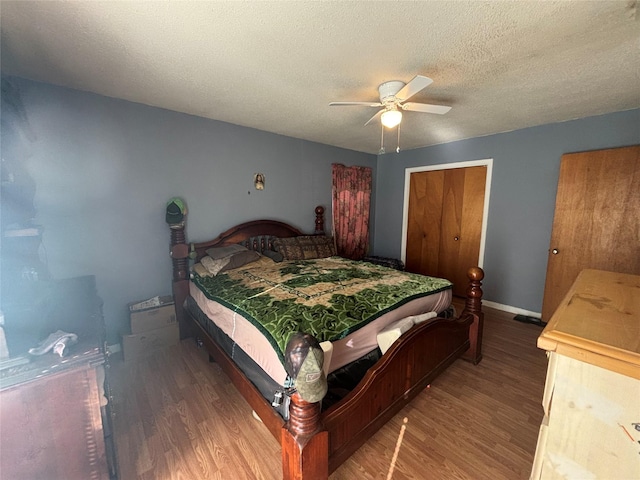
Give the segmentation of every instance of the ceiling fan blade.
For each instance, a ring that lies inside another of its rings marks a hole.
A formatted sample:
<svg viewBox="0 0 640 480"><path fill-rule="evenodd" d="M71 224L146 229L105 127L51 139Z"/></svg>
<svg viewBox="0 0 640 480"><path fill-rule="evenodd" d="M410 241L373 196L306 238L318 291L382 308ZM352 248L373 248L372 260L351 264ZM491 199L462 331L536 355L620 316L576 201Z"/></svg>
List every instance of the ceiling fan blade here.
<svg viewBox="0 0 640 480"><path fill-rule="evenodd" d="M441 114L445 114L450 111L452 107L446 106L427 104L409 102L401 105L401 107L404 110L420 112L426 113Z"/></svg>
<svg viewBox="0 0 640 480"><path fill-rule="evenodd" d="M378 107L382 106L382 104L378 102L332 102L328 105L333 106L361 106Z"/></svg>
<svg viewBox="0 0 640 480"><path fill-rule="evenodd" d="M371 123L375 120L380 117L385 110L386 109L381 109L372 117L365 123L365 126Z"/></svg>
<svg viewBox="0 0 640 480"><path fill-rule="evenodd" d="M398 100L402 102L408 99L432 83L434 81L428 77L417 75L408 83L395 95Z"/></svg>

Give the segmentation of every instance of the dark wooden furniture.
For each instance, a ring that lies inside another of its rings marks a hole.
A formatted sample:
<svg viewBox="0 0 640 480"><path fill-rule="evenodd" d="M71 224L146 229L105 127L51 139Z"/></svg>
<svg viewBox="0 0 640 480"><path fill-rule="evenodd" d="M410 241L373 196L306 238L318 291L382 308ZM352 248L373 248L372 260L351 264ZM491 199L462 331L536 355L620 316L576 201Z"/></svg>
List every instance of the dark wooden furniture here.
<svg viewBox="0 0 640 480"><path fill-rule="evenodd" d="M259 236L293 237L301 234L300 230L285 223L271 220L257 220L233 227L211 241L187 245L184 234L184 225L172 229L173 287L178 318L185 330L190 327L258 415L276 439L280 440L282 447L283 475L285 479L325 479L376 431L419 393L439 374L458 358L462 357L477 364L481 359L483 317L481 306L483 271L475 266L468 273L470 281L467 291L466 307L459 317L454 319L439 318L416 326L402 336L366 374L354 390L327 410L321 412L321 403L309 404L295 394L291 398L289 422L285 422L225 352L183 307L189 288L188 257L198 261L209 247L240 243ZM316 234L323 231L323 207L316 207ZM257 250L269 247L260 241Z"/></svg>
<svg viewBox="0 0 640 480"><path fill-rule="evenodd" d="M53 303L42 307L40 313L49 312L45 323L33 321L41 326L48 324L50 333L59 329L78 334L78 343L69 347L68 355L61 357L51 352L38 356L31 356L26 352L11 359L17 365L0 368L0 474L3 479L104 479L117 478L117 464L112 433L111 406L108 402L110 395L105 370L108 365L105 353L104 326L102 314L102 302L95 291L95 278L90 276L43 284ZM21 358L28 359L28 363L18 364ZM71 322L78 322L75 328Z"/></svg>

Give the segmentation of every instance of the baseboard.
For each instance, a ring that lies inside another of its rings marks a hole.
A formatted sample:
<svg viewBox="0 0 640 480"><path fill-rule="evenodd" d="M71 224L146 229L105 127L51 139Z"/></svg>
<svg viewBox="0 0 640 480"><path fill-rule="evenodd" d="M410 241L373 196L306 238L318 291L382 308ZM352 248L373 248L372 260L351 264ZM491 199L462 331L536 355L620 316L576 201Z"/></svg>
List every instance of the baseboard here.
<svg viewBox="0 0 640 480"><path fill-rule="evenodd" d="M517 314L525 315L525 316L541 318L541 312L535 312L507 305L497 303L492 301L482 300L482 304L487 306L493 308L507 312Z"/></svg>

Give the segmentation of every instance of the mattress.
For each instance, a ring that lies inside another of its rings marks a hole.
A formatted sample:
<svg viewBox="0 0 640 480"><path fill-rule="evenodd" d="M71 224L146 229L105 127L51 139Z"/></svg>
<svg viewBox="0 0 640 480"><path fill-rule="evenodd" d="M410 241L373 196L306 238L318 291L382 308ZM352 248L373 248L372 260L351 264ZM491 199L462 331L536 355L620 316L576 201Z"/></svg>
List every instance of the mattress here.
<svg viewBox="0 0 640 480"><path fill-rule="evenodd" d="M280 356L269 340L254 323L243 317L238 311L209 298L194 282L190 282L190 295L203 313L223 332L233 341L233 347L237 346L248 355L279 385L283 385L287 375ZM428 295L417 297L401 303L397 308L387 311L365 325L337 340L332 341L333 351L328 371L333 372L378 348L377 334L391 324L406 317L432 312L441 313L451 305L452 290L448 288ZM234 358L234 347L230 355Z"/></svg>

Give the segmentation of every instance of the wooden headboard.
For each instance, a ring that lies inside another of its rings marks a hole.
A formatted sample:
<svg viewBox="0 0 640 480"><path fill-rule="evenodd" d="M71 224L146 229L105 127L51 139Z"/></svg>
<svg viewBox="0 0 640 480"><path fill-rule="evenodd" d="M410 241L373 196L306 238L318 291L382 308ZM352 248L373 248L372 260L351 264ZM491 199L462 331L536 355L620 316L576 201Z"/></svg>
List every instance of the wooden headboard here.
<svg viewBox="0 0 640 480"><path fill-rule="evenodd" d="M258 251L261 253L265 250L272 249L271 238L277 237L284 238L304 235L301 231L294 227L282 222L271 220L256 220L237 225L220 234L219 236L212 240L199 243L194 243L190 245L192 258L197 262L206 254L206 250L213 247L217 247L234 244L243 244L249 249Z"/></svg>
<svg viewBox="0 0 640 480"><path fill-rule="evenodd" d="M206 250L210 248L234 244L242 244L251 250L255 250L261 253L265 250L273 249L273 245L270 243L272 238L286 238L305 235L302 231L284 222L274 220L262 219L246 222L232 227L211 240L203 242L190 244L190 257L197 261L206 255ZM316 217L314 235L324 235L324 207L318 205L315 209Z"/></svg>

